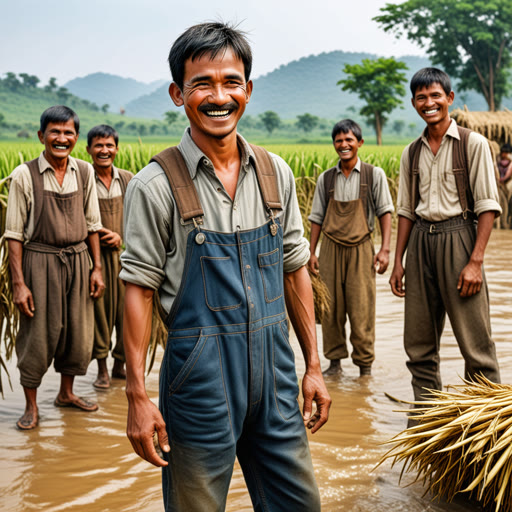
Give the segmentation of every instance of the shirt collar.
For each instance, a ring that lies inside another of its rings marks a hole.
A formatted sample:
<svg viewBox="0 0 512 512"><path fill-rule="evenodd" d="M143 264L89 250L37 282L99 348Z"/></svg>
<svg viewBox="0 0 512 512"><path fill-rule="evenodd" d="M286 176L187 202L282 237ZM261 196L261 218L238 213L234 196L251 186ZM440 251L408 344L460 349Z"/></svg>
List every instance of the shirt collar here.
<svg viewBox="0 0 512 512"><path fill-rule="evenodd" d="M457 128L457 124L455 120L455 119L452 118L449 126L443 137L443 140L447 136L460 140L460 136ZM428 144L427 134L428 130L427 126L423 131L421 137L422 141L427 144Z"/></svg>
<svg viewBox="0 0 512 512"><path fill-rule="evenodd" d="M38 161L39 170L40 174L44 173L48 169L55 171L54 169L45 157L44 152L41 152ZM76 171L78 170L78 166L75 159L69 155L66 172L69 170Z"/></svg>
<svg viewBox="0 0 512 512"><path fill-rule="evenodd" d="M359 157L358 156L357 161L353 169L354 170L358 172L360 172L361 166L361 161ZM337 171L341 173L342 171L341 166L341 162L339 159L336 168L337 166Z"/></svg>
<svg viewBox="0 0 512 512"><path fill-rule="evenodd" d="M213 166L210 160L198 147L193 140L190 134L190 129L187 127L178 146L179 149L184 159L192 179L194 179L197 173L199 166L202 165L213 170ZM254 153L245 139L239 134L237 134L237 143L241 153L241 169L246 169L251 158L254 160Z"/></svg>
<svg viewBox="0 0 512 512"><path fill-rule="evenodd" d="M120 178L119 172L117 168L114 166L112 166L113 170L112 176L112 180L119 180ZM94 170L96 179L100 179L95 169ZM92 167L94 168L94 166Z"/></svg>

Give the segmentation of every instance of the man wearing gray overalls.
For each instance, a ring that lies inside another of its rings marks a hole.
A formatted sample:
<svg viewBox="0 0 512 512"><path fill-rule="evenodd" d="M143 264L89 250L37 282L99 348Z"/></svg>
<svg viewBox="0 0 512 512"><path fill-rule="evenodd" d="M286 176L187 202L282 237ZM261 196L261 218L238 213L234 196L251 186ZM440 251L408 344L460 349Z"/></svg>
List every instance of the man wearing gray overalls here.
<svg viewBox="0 0 512 512"><path fill-rule="evenodd" d="M163 470L163 492L166 511L224 511L235 458L238 457L256 511L320 511L320 499L313 472L304 424L314 432L326 422L331 401L322 378L316 342L312 293L306 267L310 255L297 204L293 174L283 160L247 143L237 132L237 124L252 93L250 48L242 32L219 22L193 26L176 40L168 57L173 79L169 92L176 106L184 106L190 125L177 148L170 148L161 153L129 183L125 206L125 251L122 256L121 278L127 282L124 325L129 409L127 433L136 453ZM149 401L144 384L145 359L151 328L153 290L158 290L170 332L160 374L160 411ZM305 358L306 372L301 383L305 405L300 413L293 353L288 340L285 302ZM164 457L157 455L152 441L155 432Z"/></svg>

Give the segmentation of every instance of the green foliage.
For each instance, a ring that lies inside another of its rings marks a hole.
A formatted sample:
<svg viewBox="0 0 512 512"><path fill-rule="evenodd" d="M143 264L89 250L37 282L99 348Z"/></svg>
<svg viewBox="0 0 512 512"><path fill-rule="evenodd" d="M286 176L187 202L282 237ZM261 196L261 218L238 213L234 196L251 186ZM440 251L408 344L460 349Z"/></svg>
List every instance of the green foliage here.
<svg viewBox="0 0 512 512"><path fill-rule="evenodd" d="M374 18L386 32L393 32L398 38L405 34L407 38L425 48L433 63L441 66L453 77L460 78L459 87L464 90L475 90L483 94L488 105L489 110L493 111L499 108L507 91L507 77L512 60L512 2L508 0L477 0L473 1L449 0L408 0L398 5L388 4L380 10L383 14Z"/></svg>
<svg viewBox="0 0 512 512"><path fill-rule="evenodd" d="M103 113L107 113L109 108L110 108L110 105L107 103L106 103L102 105L101 110Z"/></svg>
<svg viewBox="0 0 512 512"><path fill-rule="evenodd" d="M168 111L164 113L165 120L169 125L170 126L175 123L178 119L179 117L179 113L175 111Z"/></svg>
<svg viewBox="0 0 512 512"><path fill-rule="evenodd" d="M320 119L317 116L307 113L297 116L297 127L307 133L311 132L317 125Z"/></svg>
<svg viewBox="0 0 512 512"><path fill-rule="evenodd" d="M266 111L259 116L265 128L268 132L270 134L277 128L280 126L281 122L279 115L273 111Z"/></svg>
<svg viewBox="0 0 512 512"><path fill-rule="evenodd" d="M342 85L342 90L356 93L366 104L360 110L361 115L374 124L377 137L377 143L381 145L381 132L390 112L403 103L401 97L405 95L405 89L403 85L407 80L404 73L399 71L408 69L406 64L391 58L379 58L375 60L365 59L360 64L346 65L343 70L347 77L338 81L337 85Z"/></svg>

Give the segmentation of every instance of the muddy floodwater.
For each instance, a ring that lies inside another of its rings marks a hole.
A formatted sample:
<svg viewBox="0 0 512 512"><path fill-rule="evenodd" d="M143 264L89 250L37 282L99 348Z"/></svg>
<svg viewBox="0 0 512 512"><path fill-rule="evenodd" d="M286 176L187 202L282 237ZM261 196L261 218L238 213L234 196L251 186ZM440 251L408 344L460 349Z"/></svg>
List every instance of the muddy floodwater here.
<svg viewBox="0 0 512 512"><path fill-rule="evenodd" d="M24 408L24 400L15 365L11 362L9 366L14 391L6 386L5 399L0 399L0 510L12 512L43 511L103 512L162 511L160 471L137 457L133 452L125 435L126 401L123 381L116 380L108 392L99 392L92 388L97 365L92 364L87 375L76 379L75 391L80 395L98 401L100 408L97 413L83 413L77 410L56 408L53 404L58 389L59 377L51 368L39 389L40 425L35 431L19 432L14 425ZM402 344L403 302L391 294L388 283L390 269L385 275L377 277L377 323L376 360L371 378L359 378L357 368L345 360L343 377L327 381L333 401L329 423L315 435L310 436L311 448L324 511L368 512L387 511L397 512L442 511L458 512L479 510L478 506L461 499L455 503L431 502L431 498L419 484L409 485L413 477L407 475L399 486L400 468L392 468L389 462L373 470L387 448L381 444L405 428L405 414L396 411L400 406L386 398L385 392L404 400L412 399L409 374L405 366L405 356ZM494 230L486 254L485 267L490 288L492 327L504 383L512 383L512 231ZM463 363L451 330L447 324L441 347L443 384L458 384L463 373ZM236 512L253 510L240 469L235 466L228 502L227 511ZM158 372L156 367L146 379L150 397L157 402ZM298 346L295 340L298 376L302 375L304 367Z"/></svg>

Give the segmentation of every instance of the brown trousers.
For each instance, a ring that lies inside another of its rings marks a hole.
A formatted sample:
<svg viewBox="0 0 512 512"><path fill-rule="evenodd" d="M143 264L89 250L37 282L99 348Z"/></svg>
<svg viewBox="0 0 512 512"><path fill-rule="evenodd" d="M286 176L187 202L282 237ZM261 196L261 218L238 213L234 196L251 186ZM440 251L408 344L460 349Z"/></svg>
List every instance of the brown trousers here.
<svg viewBox="0 0 512 512"><path fill-rule="evenodd" d="M326 284L332 299L329 312L323 316L322 327L324 354L327 359L342 359L348 357L345 325L347 316L351 325L350 341L353 347L352 358L354 364L360 367L369 367L374 360L376 287L375 283L374 248L370 238L358 245L350 247L336 243L324 236L321 246L319 260L321 278Z"/></svg>
<svg viewBox="0 0 512 512"><path fill-rule="evenodd" d="M485 278L480 292L471 297L461 299L457 285L460 273L468 262L476 240L476 225L459 217L435 224L430 233L432 223L418 219L412 229L407 251L405 278L406 291L405 306L404 347L409 358L407 365L412 375L412 385L416 401L423 400L424 388L442 390L442 385L439 367L440 358L439 354L441 334L444 328L447 313L465 363L465 378L481 373L494 382L501 382L494 342L491 337L488 289Z"/></svg>
<svg viewBox="0 0 512 512"><path fill-rule="evenodd" d="M25 283L34 296L35 314L33 319L20 314L20 327L16 342L16 349L21 386L37 389L53 358L55 370L63 375L85 375L91 358L93 337L93 302L89 294L90 261L86 245L82 243L82 251L78 253L71 249L64 249L59 255L25 249L23 253L23 271Z"/></svg>
<svg viewBox="0 0 512 512"><path fill-rule="evenodd" d="M102 247L101 250L102 272L105 285L104 295L94 302L94 314L95 318L93 359L102 359L107 357L111 347L111 341L114 328L116 332L116 344L112 352L114 358L124 362L125 360L123 341L123 332L124 284L118 277L121 268L120 261L120 252L116 250L112 250Z"/></svg>

